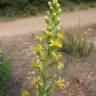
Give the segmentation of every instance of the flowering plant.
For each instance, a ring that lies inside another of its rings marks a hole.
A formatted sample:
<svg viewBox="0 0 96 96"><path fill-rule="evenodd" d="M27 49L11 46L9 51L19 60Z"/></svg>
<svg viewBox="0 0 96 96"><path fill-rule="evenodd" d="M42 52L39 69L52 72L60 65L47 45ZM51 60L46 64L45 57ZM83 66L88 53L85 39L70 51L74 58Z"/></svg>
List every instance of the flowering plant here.
<svg viewBox="0 0 96 96"><path fill-rule="evenodd" d="M53 1L48 3L49 5L49 11L47 13L48 16L45 17L45 22L46 20L47 27L44 31L44 33L45 34L36 36L37 41L39 42L38 47L34 48L35 49L31 52L36 56L36 59L32 62L32 66L36 74L35 75L32 79L32 81L34 85L36 90L35 89L36 93L35 91L35 96L53 96L54 89L57 87L62 88L64 85L64 79L62 79L60 75L61 71L61 70L64 66L60 61L61 55L62 57L61 53L58 52L58 48L61 48L62 46L61 40L63 39L63 35L60 32L60 28L58 26L60 22L60 19L58 17L61 11L60 5L58 1L59 0L51 0ZM21 95L24 96L28 96L29 94L27 95ZM28 91L26 91L25 94L27 94L26 92Z"/></svg>

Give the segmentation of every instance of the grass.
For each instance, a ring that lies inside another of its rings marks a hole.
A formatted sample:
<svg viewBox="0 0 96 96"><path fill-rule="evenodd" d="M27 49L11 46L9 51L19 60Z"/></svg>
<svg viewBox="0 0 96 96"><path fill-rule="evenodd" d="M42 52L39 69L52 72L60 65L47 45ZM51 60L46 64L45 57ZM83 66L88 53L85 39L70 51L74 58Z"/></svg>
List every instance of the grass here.
<svg viewBox="0 0 96 96"><path fill-rule="evenodd" d="M78 34L80 35L78 36L77 37L76 33L71 32L67 32L66 31L65 36L63 43L63 48L62 48L64 52L68 53L73 55L82 57L85 56L85 57L89 55L93 47L93 44L89 37L87 33Z"/></svg>

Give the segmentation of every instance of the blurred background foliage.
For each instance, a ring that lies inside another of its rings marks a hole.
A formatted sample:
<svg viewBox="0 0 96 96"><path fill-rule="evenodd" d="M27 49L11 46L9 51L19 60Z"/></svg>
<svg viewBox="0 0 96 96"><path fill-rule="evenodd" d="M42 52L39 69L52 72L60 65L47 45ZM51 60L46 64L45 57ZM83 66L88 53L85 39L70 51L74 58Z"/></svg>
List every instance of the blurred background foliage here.
<svg viewBox="0 0 96 96"><path fill-rule="evenodd" d="M11 77L10 78L11 75L11 63L10 59L6 58L5 58L4 54L4 50L0 48L0 96L7 96L8 91L10 88L11 81L10 83Z"/></svg>
<svg viewBox="0 0 96 96"><path fill-rule="evenodd" d="M43 12L45 12L48 8L48 4L47 6L48 1L51 1L49 0L0 0L0 16L5 16L9 17L14 16L28 16ZM78 9L82 9L90 7L96 7L96 0L59 0L65 12L67 10L71 10L71 11L78 7Z"/></svg>

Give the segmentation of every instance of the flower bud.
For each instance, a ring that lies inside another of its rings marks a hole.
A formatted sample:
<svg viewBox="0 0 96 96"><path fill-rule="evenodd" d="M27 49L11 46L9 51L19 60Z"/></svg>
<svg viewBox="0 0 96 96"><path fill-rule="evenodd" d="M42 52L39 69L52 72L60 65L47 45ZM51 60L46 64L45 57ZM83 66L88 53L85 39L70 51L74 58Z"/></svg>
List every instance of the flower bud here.
<svg viewBox="0 0 96 96"><path fill-rule="evenodd" d="M58 13L60 13L62 11L59 7Z"/></svg>
<svg viewBox="0 0 96 96"><path fill-rule="evenodd" d="M57 25L60 23L60 19L58 18L57 17L56 24Z"/></svg>
<svg viewBox="0 0 96 96"><path fill-rule="evenodd" d="M57 14L55 13L53 14L54 18Z"/></svg>
<svg viewBox="0 0 96 96"><path fill-rule="evenodd" d="M48 17L50 14L48 10L47 13Z"/></svg>
<svg viewBox="0 0 96 96"><path fill-rule="evenodd" d="M62 29L59 27L57 27L57 31L60 31Z"/></svg>
<svg viewBox="0 0 96 96"><path fill-rule="evenodd" d="M49 23L49 20L47 16L45 18L46 23Z"/></svg>
<svg viewBox="0 0 96 96"><path fill-rule="evenodd" d="M57 18L57 21L60 22L60 20L61 19Z"/></svg>
<svg viewBox="0 0 96 96"><path fill-rule="evenodd" d="M60 4L57 4L57 7L60 7Z"/></svg>
<svg viewBox="0 0 96 96"><path fill-rule="evenodd" d="M51 10L53 10L53 7L50 7Z"/></svg>
<svg viewBox="0 0 96 96"><path fill-rule="evenodd" d="M51 6L52 6L52 4L49 0L48 5Z"/></svg>
<svg viewBox="0 0 96 96"><path fill-rule="evenodd" d="M56 15L58 14L54 13L52 15L53 20L55 17L56 19Z"/></svg>

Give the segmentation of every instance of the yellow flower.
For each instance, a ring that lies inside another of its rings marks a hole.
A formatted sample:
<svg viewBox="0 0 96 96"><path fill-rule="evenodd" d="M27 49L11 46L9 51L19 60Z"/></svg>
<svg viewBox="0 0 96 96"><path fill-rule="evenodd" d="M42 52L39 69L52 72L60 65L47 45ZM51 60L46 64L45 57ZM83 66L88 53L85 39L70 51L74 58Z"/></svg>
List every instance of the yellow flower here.
<svg viewBox="0 0 96 96"><path fill-rule="evenodd" d="M56 86L62 89L64 86L64 79L61 79L61 78L56 82Z"/></svg>
<svg viewBox="0 0 96 96"><path fill-rule="evenodd" d="M52 54L55 60L58 61L62 55L59 53L57 54L53 52Z"/></svg>
<svg viewBox="0 0 96 96"><path fill-rule="evenodd" d="M64 39L64 35L63 35L59 33L57 34L58 38L58 39L62 39L63 40Z"/></svg>
<svg viewBox="0 0 96 96"><path fill-rule="evenodd" d="M41 80L40 81L40 76L36 77L38 78L34 77L32 78L32 82L37 89L39 84L40 84Z"/></svg>
<svg viewBox="0 0 96 96"><path fill-rule="evenodd" d="M42 69L43 66L42 65L40 62L40 60L35 60L37 61L34 61L32 65L34 69Z"/></svg>
<svg viewBox="0 0 96 96"><path fill-rule="evenodd" d="M59 40L53 40L55 41L51 40L51 44L48 46L57 47L61 48L62 46L62 45Z"/></svg>
<svg viewBox="0 0 96 96"><path fill-rule="evenodd" d="M47 36L51 36L53 34L48 30L46 30L45 33Z"/></svg>
<svg viewBox="0 0 96 96"><path fill-rule="evenodd" d="M42 35L38 35L37 37L36 35L36 39L40 42L42 42L43 38Z"/></svg>
<svg viewBox="0 0 96 96"><path fill-rule="evenodd" d="M49 20L48 19L48 16L45 16L45 21Z"/></svg>
<svg viewBox="0 0 96 96"><path fill-rule="evenodd" d="M39 55L42 54L43 47L41 46L43 45L40 45L34 49L33 53L35 53Z"/></svg>
<svg viewBox="0 0 96 96"><path fill-rule="evenodd" d="M57 67L60 71L63 67L64 69L64 64L63 64L60 62L58 62L58 65Z"/></svg>
<svg viewBox="0 0 96 96"><path fill-rule="evenodd" d="M24 90L22 94L22 96L29 96L30 95L28 91L26 90Z"/></svg>

